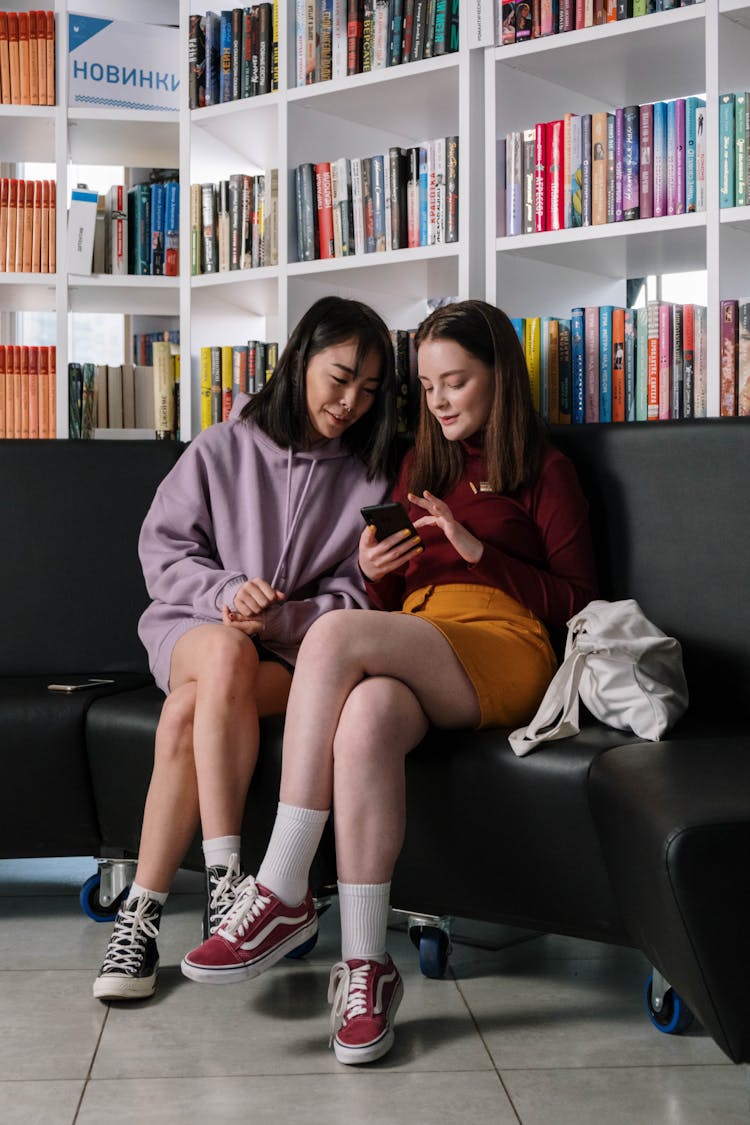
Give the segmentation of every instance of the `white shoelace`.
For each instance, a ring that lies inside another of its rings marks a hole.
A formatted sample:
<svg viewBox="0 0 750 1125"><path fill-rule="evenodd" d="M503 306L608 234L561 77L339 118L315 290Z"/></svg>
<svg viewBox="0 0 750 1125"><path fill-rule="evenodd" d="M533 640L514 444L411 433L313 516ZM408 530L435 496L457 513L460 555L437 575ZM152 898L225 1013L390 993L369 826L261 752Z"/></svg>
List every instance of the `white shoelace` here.
<svg viewBox="0 0 750 1125"><path fill-rule="evenodd" d="M209 927L212 934L221 923L225 915L228 915L236 900L239 887L243 884L245 880L240 880L240 856L234 852L230 858L225 874L220 877L212 891L209 903Z"/></svg>
<svg viewBox="0 0 750 1125"><path fill-rule="evenodd" d="M156 938L159 932L158 925L159 911L157 903L145 895L140 895L133 910L122 909L118 914L102 967L102 971L115 969L127 972L137 972L140 968L147 938Z"/></svg>
<svg viewBox="0 0 750 1125"><path fill-rule="evenodd" d="M328 1002L332 1004L330 1023L330 1041L331 1043L339 1027L348 1020L360 1015L367 1015L366 1001L368 976L373 966L368 962L352 970L347 963L342 961L335 964L331 971L328 993Z"/></svg>
<svg viewBox="0 0 750 1125"><path fill-rule="evenodd" d="M223 937L233 941L244 936L248 926L271 904L271 898L260 893L255 878L251 874L239 885L234 905L226 916L220 927L219 931Z"/></svg>

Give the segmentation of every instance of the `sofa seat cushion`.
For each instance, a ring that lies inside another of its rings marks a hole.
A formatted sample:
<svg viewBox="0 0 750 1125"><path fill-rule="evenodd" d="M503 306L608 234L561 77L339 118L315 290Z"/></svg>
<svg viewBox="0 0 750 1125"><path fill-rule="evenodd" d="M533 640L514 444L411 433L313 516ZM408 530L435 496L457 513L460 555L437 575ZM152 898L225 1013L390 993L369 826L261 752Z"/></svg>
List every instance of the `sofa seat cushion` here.
<svg viewBox="0 0 750 1125"><path fill-rule="evenodd" d="M630 941L612 892L588 804L588 778L593 762L609 748L622 744L629 737L621 732L593 726L585 728L578 737L545 745L521 759L515 756L502 730L470 732L432 731L407 759L407 833L394 876L392 902L396 907L416 913L449 914L625 944Z"/></svg>
<svg viewBox="0 0 750 1125"><path fill-rule="evenodd" d="M99 700L87 714L86 733L90 768L105 854L123 853L137 856L144 805L153 765L155 733L164 699L162 692L155 687L148 687L119 696ZM242 829L244 869L255 873L265 852L275 818L279 797L283 717L262 719L260 754L247 801ZM311 874L311 887L319 892L336 881L335 859L332 828L323 837ZM199 832L189 848L184 864L188 869L202 870L204 865Z"/></svg>
<svg viewBox="0 0 750 1125"><path fill-rule="evenodd" d="M733 966L747 962L750 932L750 734L676 738L656 744L638 744L611 750L595 759L591 773L591 802L612 884L634 942L671 983L731 1058L738 1061L750 1059L750 972L737 974Z"/></svg>
<svg viewBox="0 0 750 1125"><path fill-rule="evenodd" d="M116 682L68 694L48 691L47 684L67 678L59 675L0 677L0 745L3 749L3 777L0 789L0 856L7 858L96 854L99 843L99 831L83 738L86 713L95 699L147 682L147 675L106 673Z"/></svg>

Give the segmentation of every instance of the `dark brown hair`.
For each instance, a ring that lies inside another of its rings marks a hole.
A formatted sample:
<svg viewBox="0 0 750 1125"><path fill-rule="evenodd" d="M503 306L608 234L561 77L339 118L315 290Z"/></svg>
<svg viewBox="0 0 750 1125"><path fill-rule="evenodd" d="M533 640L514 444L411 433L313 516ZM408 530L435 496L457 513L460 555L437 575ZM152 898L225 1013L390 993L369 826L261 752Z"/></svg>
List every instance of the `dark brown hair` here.
<svg viewBox="0 0 750 1125"><path fill-rule="evenodd" d="M243 420L251 418L282 448L307 449L310 443L306 391L306 372L309 361L325 349L353 340L357 341L355 369L358 373L366 357L374 353L379 359L380 371L379 382L371 408L343 433L341 440L366 465L368 480L377 475L391 476L394 470L396 421L396 379L393 346L387 326L375 311L361 302L336 296L318 299L305 313L291 334L270 380L245 404L240 416Z"/></svg>
<svg viewBox="0 0 750 1125"><path fill-rule="evenodd" d="M489 485L494 492L514 494L524 485L533 483L539 472L546 443L546 434L541 420L533 408L525 356L512 323L504 312L480 300L467 300L437 308L418 327L415 339L417 351L428 340L452 340L494 372L494 394L484 433L484 450ZM426 489L441 497L458 483L464 466L464 451L460 442L446 440L437 421L427 408L423 396L418 420L414 453L408 488L419 496Z"/></svg>

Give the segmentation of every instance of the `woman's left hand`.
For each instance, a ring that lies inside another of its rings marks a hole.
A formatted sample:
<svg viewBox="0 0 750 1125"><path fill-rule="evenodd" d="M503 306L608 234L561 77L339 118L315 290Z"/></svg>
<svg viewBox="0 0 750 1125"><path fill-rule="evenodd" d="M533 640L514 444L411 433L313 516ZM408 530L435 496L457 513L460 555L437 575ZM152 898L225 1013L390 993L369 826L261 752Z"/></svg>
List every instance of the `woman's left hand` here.
<svg viewBox="0 0 750 1125"><path fill-rule="evenodd" d="M450 508L445 502L425 491L422 497L409 493L408 498L411 503L425 510L428 514L414 521L414 525L417 529L426 526L438 526L461 557L470 565L476 565L481 559L485 545L454 518Z"/></svg>
<svg viewBox="0 0 750 1125"><path fill-rule="evenodd" d="M262 615L249 616L243 615L225 605L222 608L222 621L224 624L239 630L250 636L262 635L265 625Z"/></svg>

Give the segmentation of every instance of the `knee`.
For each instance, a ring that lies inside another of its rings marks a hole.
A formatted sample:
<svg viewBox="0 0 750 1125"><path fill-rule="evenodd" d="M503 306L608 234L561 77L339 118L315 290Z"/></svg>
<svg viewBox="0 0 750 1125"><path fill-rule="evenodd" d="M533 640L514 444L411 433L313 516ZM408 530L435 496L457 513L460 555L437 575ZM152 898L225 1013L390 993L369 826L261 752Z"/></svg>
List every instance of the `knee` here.
<svg viewBox="0 0 750 1125"><path fill-rule="evenodd" d="M254 681L259 662L258 653L250 638L240 631L220 625L212 634L206 646L203 663L203 675L220 684L226 685L228 690L236 690L240 683L246 687Z"/></svg>
<svg viewBox="0 0 750 1125"><path fill-rule="evenodd" d="M299 654L301 659L318 661L324 659L345 655L350 651L351 643L359 630L367 626L363 616L371 611L343 609L326 612L313 622L306 634Z"/></svg>
<svg viewBox="0 0 750 1125"><path fill-rule="evenodd" d="M423 732L420 720L422 711L411 690L399 681L388 677L372 677L359 683L349 695L342 711L334 741L334 760L340 762L355 759L362 763L369 759L381 760L391 752L401 756L417 742Z"/></svg>

